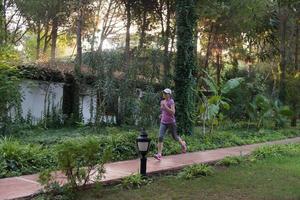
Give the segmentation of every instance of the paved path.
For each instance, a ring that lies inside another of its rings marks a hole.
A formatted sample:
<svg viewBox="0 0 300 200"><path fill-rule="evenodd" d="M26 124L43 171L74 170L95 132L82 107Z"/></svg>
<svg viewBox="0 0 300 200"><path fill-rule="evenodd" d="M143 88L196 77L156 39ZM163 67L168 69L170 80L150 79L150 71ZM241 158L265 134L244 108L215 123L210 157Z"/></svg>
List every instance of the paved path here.
<svg viewBox="0 0 300 200"><path fill-rule="evenodd" d="M148 158L147 168L147 172L151 174L180 169L186 166L191 165L197 163L206 163L215 162L222 159L227 156L231 156L246 155L250 153L258 147L265 145L278 144L296 143L300 143L300 137L295 138L276 141L257 144L226 148L204 151L183 154L167 156L163 157L163 161L158 161L153 158ZM0 179L0 200L8 200L22 198L31 196L39 192L40 189L42 189L41 185L37 182L38 178L37 174L32 175L28 175L24 176ZM105 165L106 171L105 177L102 183L112 183L139 171L139 159L135 159L137 160L132 160L109 163ZM56 174L56 180L62 184L66 182L66 179L64 175L58 172Z"/></svg>

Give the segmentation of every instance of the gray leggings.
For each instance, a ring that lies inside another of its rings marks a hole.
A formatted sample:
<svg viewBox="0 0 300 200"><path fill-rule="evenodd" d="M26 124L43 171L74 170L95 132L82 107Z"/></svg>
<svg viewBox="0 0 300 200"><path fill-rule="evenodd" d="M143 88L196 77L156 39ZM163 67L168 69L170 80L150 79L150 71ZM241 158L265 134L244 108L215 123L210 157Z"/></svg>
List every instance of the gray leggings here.
<svg viewBox="0 0 300 200"><path fill-rule="evenodd" d="M180 138L177 133L176 123L166 124L161 123L160 125L159 136L159 142L163 142L164 138L165 135L167 130L168 130L168 128L171 133L174 140L178 141Z"/></svg>

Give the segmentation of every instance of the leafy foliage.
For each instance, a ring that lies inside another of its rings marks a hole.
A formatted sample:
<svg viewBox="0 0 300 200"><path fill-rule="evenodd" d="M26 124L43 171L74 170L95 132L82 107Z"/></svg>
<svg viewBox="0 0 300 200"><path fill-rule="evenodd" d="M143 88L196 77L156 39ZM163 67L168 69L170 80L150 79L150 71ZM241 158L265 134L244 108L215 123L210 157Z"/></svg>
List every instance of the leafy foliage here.
<svg viewBox="0 0 300 200"><path fill-rule="evenodd" d="M196 165L189 166L183 169L178 175L179 178L190 179L199 177L204 176L209 176L213 174L213 172L214 172L212 167L208 165L204 164L194 164Z"/></svg>
<svg viewBox="0 0 300 200"><path fill-rule="evenodd" d="M281 106L279 102L280 101L274 100L276 101L272 102L266 97L262 95L257 95L252 103L249 104L249 115L251 120L256 121L256 126L258 129L264 126L265 121L272 119L275 123L273 124L277 127L282 127L284 124L284 118L292 116L292 112L289 108L288 106Z"/></svg>
<svg viewBox="0 0 300 200"><path fill-rule="evenodd" d="M299 72L297 73L289 76L287 80L287 102L293 111L292 125L295 126L297 125L297 119L300 113L300 96L299 92L300 84L300 74Z"/></svg>
<svg viewBox="0 0 300 200"><path fill-rule="evenodd" d="M17 63L18 58L18 54L10 47L0 47L0 104L0 132L7 132L8 127L11 123L13 117L9 115L9 112L14 112L16 118L18 118L19 112L18 108L21 101L21 96L20 92L19 83L20 74L17 69L13 65Z"/></svg>
<svg viewBox="0 0 300 200"><path fill-rule="evenodd" d="M300 145L298 144L290 144L286 145L279 145L265 146L258 149L251 154L252 157L259 160L267 158L277 157L288 156L299 155L300 151Z"/></svg>
<svg viewBox="0 0 300 200"><path fill-rule="evenodd" d="M43 148L39 145L32 145L34 144L28 145L20 144L20 142L7 138L3 138L0 142L0 177L16 176L24 174L30 174L38 172L44 169L51 168L56 165L54 159L54 155L53 150L49 149Z"/></svg>
<svg viewBox="0 0 300 200"><path fill-rule="evenodd" d="M134 174L136 175L131 175L126 177L123 179L121 184L124 189L134 189L141 188L142 186L147 184L151 182L151 180L150 179L146 179L144 178L139 174Z"/></svg>
<svg viewBox="0 0 300 200"><path fill-rule="evenodd" d="M100 129L93 132L89 129L80 128L76 132L72 132L69 128L63 131L46 131L39 129L34 132L30 131L26 135L26 131L20 133L19 139L2 139L0 147L0 173L2 177L6 177L43 171L44 169L59 170L58 162L60 162L60 167L66 166L66 170L77 166L81 166L85 164L102 163L102 157L108 152L104 149L109 149L111 160L116 161L134 159L138 157L138 153L135 141L138 133L134 131L122 130L113 127L102 130L99 134ZM214 134L203 135L198 128L193 136L182 136L187 143L189 152L234 146L257 143L299 136L299 129L267 130L248 130L237 127L235 131L229 130L223 131L219 131ZM170 137L166 137L164 144L164 155L169 155L181 153L181 147L173 141ZM149 156L153 155L156 151L157 130L150 130L149 135L153 142L151 142ZM22 141L30 144L24 144L17 141L22 139ZM86 160L90 158L96 159L92 161ZM45 132L42 136L41 131ZM58 149L60 153L56 153ZM69 155L68 157L62 155ZM83 151L83 145L85 150Z"/></svg>
<svg viewBox="0 0 300 200"><path fill-rule="evenodd" d="M92 181L96 182L101 179L105 171L103 167L104 163L108 161L110 155L108 150L103 151L103 154L100 153L100 143L98 138L92 137L84 137L86 138L75 139L77 140L71 139L57 145L56 149L57 155L58 169L63 171L66 175L71 188L75 189L80 186L85 185ZM98 175L95 177L91 177L96 174Z"/></svg>
<svg viewBox="0 0 300 200"><path fill-rule="evenodd" d="M139 126L146 127L155 127L156 123L157 124L159 112L159 94L154 92L155 91L151 88L148 88L144 93L143 91L143 95L138 105L139 105L139 113L140 119L138 123Z"/></svg>
<svg viewBox="0 0 300 200"><path fill-rule="evenodd" d="M238 165L243 162L243 157L239 156L229 156L231 157L226 157L220 161L218 163L217 161L217 165L225 166L227 167L231 166Z"/></svg>
<svg viewBox="0 0 300 200"><path fill-rule="evenodd" d="M176 113L178 128L178 132L186 134L191 134L193 126L193 116L195 104L195 92L196 80L195 76L196 72L195 39L196 18L195 5L196 5L194 0L180 0L176 2L176 9L177 43L177 51L175 73L175 79L174 77L175 85Z"/></svg>
<svg viewBox="0 0 300 200"><path fill-rule="evenodd" d="M200 116L198 117L199 121L203 121L203 132L206 133L205 129L206 123L208 124L210 128L210 132L212 132L214 126L219 124L219 121L223 119L223 115L221 112L222 108L223 110L227 110L231 109L229 104L230 100L224 96L239 86L244 80L243 78L236 78L228 80L227 82L220 86L218 86L214 80L208 74L208 78L203 78L206 84L209 88L213 95L207 97L203 95L202 96L202 103L200 106L199 112Z"/></svg>

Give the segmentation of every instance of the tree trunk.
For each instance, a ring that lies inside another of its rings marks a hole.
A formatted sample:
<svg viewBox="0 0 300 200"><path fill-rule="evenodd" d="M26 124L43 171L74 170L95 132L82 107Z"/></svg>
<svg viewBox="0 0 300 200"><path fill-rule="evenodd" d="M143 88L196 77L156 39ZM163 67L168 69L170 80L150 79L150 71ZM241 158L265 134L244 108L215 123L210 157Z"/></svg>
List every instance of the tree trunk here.
<svg viewBox="0 0 300 200"><path fill-rule="evenodd" d="M40 56L40 49L41 35L41 25L42 24L38 23L37 32L37 39L36 43L37 41L36 50L36 60L39 60Z"/></svg>
<svg viewBox="0 0 300 200"><path fill-rule="evenodd" d="M204 70L208 70L209 59L211 52L212 44L211 46L212 41L212 37L214 33L213 34L214 30L214 25L212 22L210 29L208 37L208 41L206 53L204 65Z"/></svg>
<svg viewBox="0 0 300 200"><path fill-rule="evenodd" d="M147 28L147 21L146 16L147 18L147 13L145 9L143 12L143 15L142 22L141 31L139 43L139 49L143 49L145 41L146 30Z"/></svg>
<svg viewBox="0 0 300 200"><path fill-rule="evenodd" d="M299 55L299 23L297 23L296 26L295 45L295 70L296 72L299 68L299 62L298 57L299 59L298 55L299 57L298 53Z"/></svg>
<svg viewBox="0 0 300 200"><path fill-rule="evenodd" d="M76 38L76 43L77 51L76 58L76 62L74 72L75 70L75 76L79 76L81 72L82 58L82 31L83 17L82 8L79 7L79 15L77 19L77 23ZM79 6L81 6L81 0L79 3Z"/></svg>
<svg viewBox="0 0 300 200"><path fill-rule="evenodd" d="M280 67L281 72L280 79L279 98L283 104L284 102L285 104L286 96L286 64L287 66L286 59L286 38L287 20L287 15L285 9L280 15L280 52L281 56ZM281 8L280 10L282 10Z"/></svg>
<svg viewBox="0 0 300 200"><path fill-rule="evenodd" d="M58 21L57 17L54 17L52 23L51 40L51 61L50 59L51 66L54 66L55 65L56 55L56 44L57 40L58 26Z"/></svg>
<svg viewBox="0 0 300 200"><path fill-rule="evenodd" d="M49 23L47 22L45 26L44 41L43 54L45 55L47 51L49 42L51 38L48 34L49 32Z"/></svg>
<svg viewBox="0 0 300 200"><path fill-rule="evenodd" d="M171 43L170 52L174 52L175 50L174 45L175 47L175 41L176 31L176 27L175 25L174 30L171 35Z"/></svg>
<svg viewBox="0 0 300 200"><path fill-rule="evenodd" d="M170 70L170 58L169 47L170 29L171 31L170 22L170 18L171 14L170 7L170 0L167 0L166 3L167 7L166 24L166 30L163 36L164 38L164 79L163 84L167 87L169 86Z"/></svg>
<svg viewBox="0 0 300 200"><path fill-rule="evenodd" d="M195 4L195 0L176 0L176 12L177 34L177 52L175 74L175 87L176 109L176 113L178 128L179 133L186 134L192 134L193 128L193 114L195 110L195 95L194 91L196 80L193 74L196 70L195 59L196 59L195 50L195 44L194 37L196 25Z"/></svg>
<svg viewBox="0 0 300 200"><path fill-rule="evenodd" d="M5 11L4 2L1 2L0 7L0 45L3 45L4 43L5 26Z"/></svg>
<svg viewBox="0 0 300 200"><path fill-rule="evenodd" d="M295 111L295 112L292 117L291 121L291 125L292 127L296 127L297 125L297 117L298 117L296 105L294 103L292 106L293 111Z"/></svg>
<svg viewBox="0 0 300 200"><path fill-rule="evenodd" d="M194 38L195 44L195 50L194 48L195 52L195 55L197 55L198 49L198 36L199 38L198 33L199 35L198 25L196 25L195 33L194 37L196 38ZM196 61L197 63L197 60Z"/></svg>
<svg viewBox="0 0 300 200"><path fill-rule="evenodd" d="M221 52L218 52L217 55L217 84L220 88L221 80L221 69L222 67L221 64L222 66L221 61L222 56L221 58Z"/></svg>
<svg viewBox="0 0 300 200"><path fill-rule="evenodd" d="M127 2L126 5L126 14L127 18L126 27L126 36L125 53L125 70L127 71L129 67L130 61L130 35L131 19L131 6L130 2Z"/></svg>
<svg viewBox="0 0 300 200"><path fill-rule="evenodd" d="M5 0L3 0L3 3L1 3L1 16L2 20L1 18L3 24L1 28L2 42L4 45L7 41L8 35L8 29L6 19L6 15L7 9L6 11L7 1Z"/></svg>
<svg viewBox="0 0 300 200"><path fill-rule="evenodd" d="M83 19L82 0L80 0L78 4L78 14L77 23L76 38L76 42L77 50L75 67L74 72L75 72L74 91L74 104L73 111L74 121L80 121L80 102L79 104L80 98L80 83L80 79L82 60L82 33Z"/></svg>
<svg viewBox="0 0 300 200"><path fill-rule="evenodd" d="M93 33L91 45L91 52L94 52L95 48L95 44L96 36L97 28L98 24L96 22L96 18L93 23ZM100 17L101 4L101 0L100 0L98 5L97 10L96 17L100 18L98 17Z"/></svg>

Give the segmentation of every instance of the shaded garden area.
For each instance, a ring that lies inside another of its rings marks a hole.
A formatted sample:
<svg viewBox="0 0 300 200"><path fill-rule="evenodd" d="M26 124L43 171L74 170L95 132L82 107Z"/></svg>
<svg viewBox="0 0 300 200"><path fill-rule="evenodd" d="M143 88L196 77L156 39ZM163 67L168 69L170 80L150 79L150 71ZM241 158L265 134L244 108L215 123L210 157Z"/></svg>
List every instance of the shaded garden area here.
<svg viewBox="0 0 300 200"><path fill-rule="evenodd" d="M138 157L138 152L136 146L136 138L138 134L137 130L120 129L112 127L104 128L96 130L86 127L74 129L69 128L54 130L42 131L39 129L27 131L13 137L6 137L1 140L0 145L0 150L2 161L0 169L0 174L2 178L6 177L37 173L48 169L55 170L59 169L59 164L64 162L68 159L58 155L61 147L69 153L73 151L81 151L82 146L80 144L84 144L94 140L96 146L91 146L91 151L97 153L96 158L100 161L105 150L109 149L110 153L110 161L116 161L134 159ZM191 136L183 136L188 145L188 152L201 151L205 150L265 142L270 141L278 140L300 136L300 132L299 128L287 128L276 130L261 129L260 131L253 129L248 130L235 127L235 129L219 130L214 132L214 134L203 135L200 128L196 128L195 133ZM171 155L181 153L181 147L173 142L171 137L166 139L164 146L164 155ZM156 153L157 129L153 129L148 132L152 141L150 148L150 155ZM70 142L75 145L69 149Z"/></svg>
<svg viewBox="0 0 300 200"><path fill-rule="evenodd" d="M294 0L51 0L0 0L0 178L16 176L41 172L42 183L50 183L51 171L62 170L67 176L71 191L87 183L91 170L99 170L99 174L103 174L103 163L137 158L136 138L143 127L151 137L150 155L155 154L160 121L159 117L163 88L171 88L176 110L175 114L178 133L186 142L190 152L278 140L300 136L299 120L300 110L299 34L300 20L300 0ZM189 198L203 194L212 199L219 197L211 195L219 191L221 196L229 195L225 191L241 184L240 188L232 191L231 195L248 198L282 198L284 193L292 198L299 197L292 186L282 194L274 192L285 186L285 181L268 185L270 193L266 194L245 177L255 175L260 186L272 175L268 173L269 165L276 166L274 180L281 180L281 167L286 168L290 162L291 167L287 173L289 178L298 163L292 155L281 159L274 158L248 166L242 166L218 172L216 178L195 179L188 193L181 191L188 182L182 182L170 176L157 181L164 185L170 185L169 189L157 189L155 184L146 189L149 194L155 190L172 192L177 197ZM167 137L163 155L179 154L182 149ZM132 194L116 189L117 194L142 199L139 189ZM216 184L215 190L195 191L197 187L204 188ZM98 199L97 191L94 195L85 198ZM233 185L225 185L222 179L229 181ZM265 173L264 180L258 178ZM245 190L246 185L251 186L249 190ZM179 186L178 193L173 190ZM108 193L115 190L108 188ZM241 180L234 179L242 176Z"/></svg>

